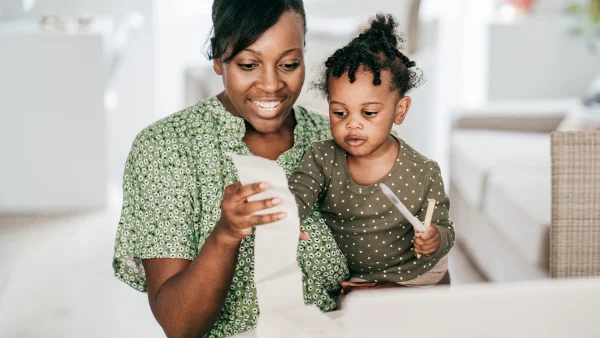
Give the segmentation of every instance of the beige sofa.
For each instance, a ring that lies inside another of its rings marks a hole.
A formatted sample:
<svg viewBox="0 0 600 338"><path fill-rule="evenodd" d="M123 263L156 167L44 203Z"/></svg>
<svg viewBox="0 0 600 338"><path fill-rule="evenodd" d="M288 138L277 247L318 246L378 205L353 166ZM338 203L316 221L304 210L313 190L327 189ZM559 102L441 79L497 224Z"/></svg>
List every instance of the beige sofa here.
<svg viewBox="0 0 600 338"><path fill-rule="evenodd" d="M593 132L556 132L552 134L552 224L550 240L551 255L550 260L550 270L552 278L595 277L600 275L600 131Z"/></svg>
<svg viewBox="0 0 600 338"><path fill-rule="evenodd" d="M553 220L553 197L555 222L559 222L553 233L553 264L555 272L554 276L587 275L600 273L600 215L600 182L599 155L586 155L592 153L600 154L600 143L596 132L594 143L566 148L559 142L572 142L565 138L550 137L574 101L559 101L550 102L503 104L476 109L462 109L454 122L450 143L451 210L457 233L457 244L487 279L498 282L547 278L551 276L550 263L550 236ZM599 190L579 191L580 195L594 196L596 207L588 203L585 209L575 206L568 206L578 210L580 217L587 218L585 225L568 215L561 224L558 218L574 195L566 187L577 183L580 188ZM551 161L565 155L565 151L575 151L579 156L578 161L596 161L596 169L589 163L585 171L575 168L564 168L568 164L565 160ZM574 262L584 264L586 269L565 272L565 266ZM556 170L563 170L563 176L557 176ZM580 257L582 250L586 252L585 260Z"/></svg>

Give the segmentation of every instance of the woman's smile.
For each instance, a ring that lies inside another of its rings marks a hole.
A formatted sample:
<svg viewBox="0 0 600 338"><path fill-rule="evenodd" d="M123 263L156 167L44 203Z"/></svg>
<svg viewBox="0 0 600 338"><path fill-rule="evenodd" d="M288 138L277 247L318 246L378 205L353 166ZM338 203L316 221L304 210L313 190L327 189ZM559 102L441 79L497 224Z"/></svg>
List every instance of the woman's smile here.
<svg viewBox="0 0 600 338"><path fill-rule="evenodd" d="M254 111L260 118L265 119L271 119L276 117L280 114L283 107L284 107L283 103L286 99L274 100L257 100L247 99L250 105Z"/></svg>

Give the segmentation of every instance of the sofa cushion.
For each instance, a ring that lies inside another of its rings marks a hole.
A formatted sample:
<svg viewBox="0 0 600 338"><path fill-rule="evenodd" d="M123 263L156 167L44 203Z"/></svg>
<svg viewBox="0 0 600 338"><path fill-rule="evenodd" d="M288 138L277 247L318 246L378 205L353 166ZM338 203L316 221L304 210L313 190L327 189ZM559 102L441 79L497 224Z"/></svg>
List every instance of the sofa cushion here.
<svg viewBox="0 0 600 338"><path fill-rule="evenodd" d="M497 168L515 169L525 171L530 167L545 167L550 168L550 135L543 133L530 133L482 130L456 130L451 137L451 160L450 169L451 181L464 196L467 202L473 207L480 208L484 205L485 188L491 168Z"/></svg>
<svg viewBox="0 0 600 338"><path fill-rule="evenodd" d="M513 245L527 262L544 270L548 270L549 244L549 234L551 222L551 170L549 166L531 167L524 170L517 167L508 169L504 168L495 168L491 170L487 184L486 195L484 199L484 213L498 229Z"/></svg>
<svg viewBox="0 0 600 338"><path fill-rule="evenodd" d="M450 192L453 206L451 214L455 224L457 244L476 268L480 272L491 282L507 282L548 278L548 271L539 268L525 259L518 248L504 235L482 210L473 208L466 202L462 193L452 186Z"/></svg>

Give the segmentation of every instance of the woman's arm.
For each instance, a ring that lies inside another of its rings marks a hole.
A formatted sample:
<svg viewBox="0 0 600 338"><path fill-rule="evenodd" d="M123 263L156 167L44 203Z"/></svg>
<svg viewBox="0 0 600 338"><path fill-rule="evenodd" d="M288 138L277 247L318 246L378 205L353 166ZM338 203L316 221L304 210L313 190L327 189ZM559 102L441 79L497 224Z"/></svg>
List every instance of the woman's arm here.
<svg viewBox="0 0 600 338"><path fill-rule="evenodd" d="M241 241L224 234L217 225L207 239L194 261L179 259L154 259L142 260L146 271L147 289L150 306L155 317L164 330L168 337L201 337L210 331L219 316L233 278Z"/></svg>
<svg viewBox="0 0 600 338"><path fill-rule="evenodd" d="M221 218L193 261L178 259L149 259L143 261L146 277L149 302L153 313L158 322L169 337L201 337L210 332L222 309L235 271L241 241L252 232L253 226L274 222L284 217L281 213L262 215L253 215L254 212L270 208L280 203L277 198L252 202L247 202L247 198L269 188L264 182L243 186L237 183L226 187L224 199L221 205Z"/></svg>

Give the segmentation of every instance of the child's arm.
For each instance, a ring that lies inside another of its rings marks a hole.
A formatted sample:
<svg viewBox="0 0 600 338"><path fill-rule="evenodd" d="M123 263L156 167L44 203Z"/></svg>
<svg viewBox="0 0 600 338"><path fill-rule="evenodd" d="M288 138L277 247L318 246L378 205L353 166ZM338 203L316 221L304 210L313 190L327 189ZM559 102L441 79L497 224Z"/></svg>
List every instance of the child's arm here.
<svg viewBox="0 0 600 338"><path fill-rule="evenodd" d="M454 244L455 234L452 221L450 220L449 213L450 202L445 190L439 166L436 162L432 162L428 175L426 194L422 201L422 207L417 216L420 220L424 220L427 212L428 199L436 199L436 204L433 210L432 222L432 226L426 233L418 234L414 242L416 251L423 250L423 254L431 255L435 258L440 258L448 254Z"/></svg>
<svg viewBox="0 0 600 338"><path fill-rule="evenodd" d="M307 151L300 165L294 173L290 176L289 183L290 192L295 196L300 218L302 220L309 215L314 205L319 199L320 195L326 190L325 185L325 176L322 165L322 155L317 143L314 143Z"/></svg>

